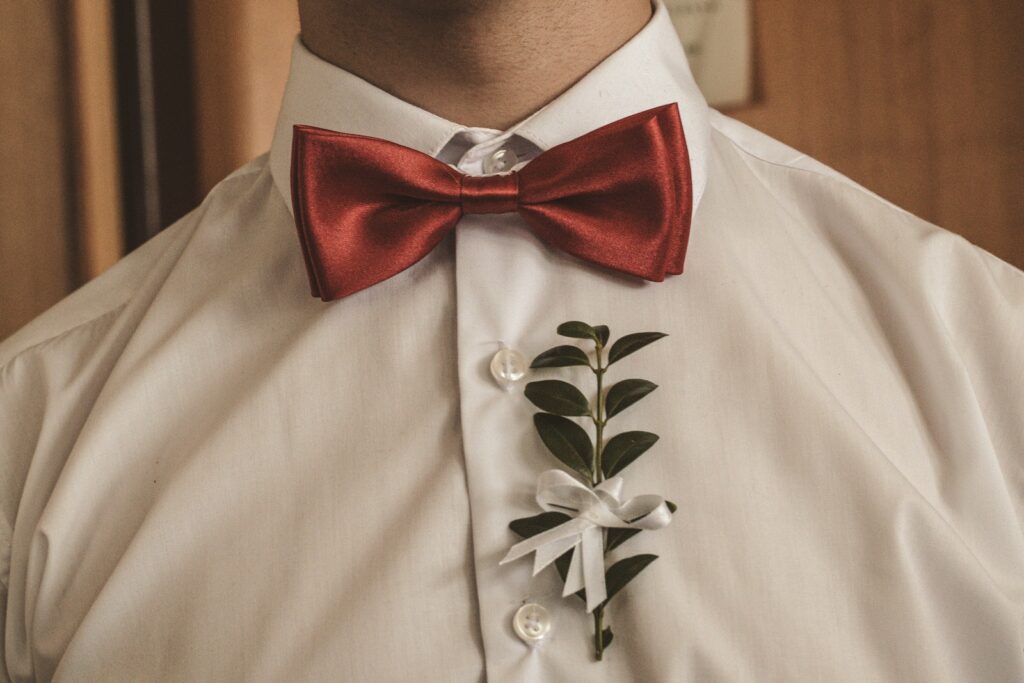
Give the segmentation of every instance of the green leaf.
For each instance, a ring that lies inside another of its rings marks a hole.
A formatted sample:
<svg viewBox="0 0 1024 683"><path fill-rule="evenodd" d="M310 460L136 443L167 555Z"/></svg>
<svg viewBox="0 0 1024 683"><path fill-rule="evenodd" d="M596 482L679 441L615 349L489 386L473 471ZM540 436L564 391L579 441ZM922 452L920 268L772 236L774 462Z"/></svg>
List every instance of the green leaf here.
<svg viewBox="0 0 1024 683"><path fill-rule="evenodd" d="M632 405L657 388L657 385L649 381L641 379L627 379L614 384L608 391L605 401L605 416L607 420Z"/></svg>
<svg viewBox="0 0 1024 683"><path fill-rule="evenodd" d="M556 527L565 522L570 520L571 516L558 512L545 512L531 517L516 519L509 523L509 528L515 533L521 537L528 538Z"/></svg>
<svg viewBox="0 0 1024 683"><path fill-rule="evenodd" d="M542 380L528 383L524 390L525 396L538 407L548 412L565 416L582 416L590 414L590 404L586 397L572 384L559 380Z"/></svg>
<svg viewBox="0 0 1024 683"><path fill-rule="evenodd" d="M615 528L610 528L607 532L605 552L609 552L637 534L640 533L641 529Z"/></svg>
<svg viewBox="0 0 1024 683"><path fill-rule="evenodd" d="M589 482L592 477L591 463L593 455L593 445L587 432L578 424L567 418L547 413L534 413L534 424L543 442L550 452L564 464L583 475Z"/></svg>
<svg viewBox="0 0 1024 683"><path fill-rule="evenodd" d="M555 566L564 583L567 577L573 551L572 549L564 553L555 560Z"/></svg>
<svg viewBox="0 0 1024 683"><path fill-rule="evenodd" d="M609 349L608 360L609 365L655 341L668 335L667 334L658 332L641 332L626 335L618 339Z"/></svg>
<svg viewBox="0 0 1024 683"><path fill-rule="evenodd" d="M567 345L560 345L547 350L538 355L531 363L531 368L565 367L572 366L590 366L590 362L586 353L581 349L575 346Z"/></svg>
<svg viewBox="0 0 1024 683"><path fill-rule="evenodd" d="M659 435L644 431L627 431L614 436L607 441L602 452L602 469L606 477L613 477L634 461L658 441Z"/></svg>
<svg viewBox="0 0 1024 683"><path fill-rule="evenodd" d="M605 605L648 565L658 558L654 554L642 554L620 560L611 566L606 573L607 598L600 604Z"/></svg>
<svg viewBox="0 0 1024 683"><path fill-rule="evenodd" d="M609 329L607 325L599 325L593 327L594 330L600 342L601 346L605 346L609 338L610 333Z"/></svg>
<svg viewBox="0 0 1024 683"><path fill-rule="evenodd" d="M598 330L586 323L579 321L568 321L559 325L556 331L560 335L573 338L589 339L599 343L601 338Z"/></svg>
<svg viewBox="0 0 1024 683"><path fill-rule="evenodd" d="M611 628L607 626L602 632L602 648L608 648L613 640L613 634Z"/></svg>

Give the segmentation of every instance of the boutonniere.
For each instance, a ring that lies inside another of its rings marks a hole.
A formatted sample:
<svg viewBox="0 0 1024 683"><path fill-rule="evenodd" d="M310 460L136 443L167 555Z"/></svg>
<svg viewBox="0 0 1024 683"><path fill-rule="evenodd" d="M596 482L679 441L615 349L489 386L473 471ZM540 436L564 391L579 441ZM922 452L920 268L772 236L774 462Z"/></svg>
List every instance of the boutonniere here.
<svg viewBox="0 0 1024 683"><path fill-rule="evenodd" d="M553 563L564 582L563 596L576 595L593 618L595 656L599 662L614 636L605 618L609 601L658 556L644 553L621 559L606 567L606 555L643 530L666 527L677 506L653 494L624 499L624 482L620 473L655 444L659 435L645 431L626 431L607 438L606 429L610 420L657 389L657 385L645 379L623 379L605 388L605 374L613 364L667 335L659 332L627 333L609 346L610 328L572 321L558 325L557 334L593 343L593 357L576 345L558 345L537 355L530 368L590 367L597 385L592 400L571 383L552 378L527 383L524 396L540 409L532 418L544 446L567 468L544 471L537 480L536 499L544 513L512 521L508 527L524 540L514 545L502 560L503 564L534 552L534 575ZM593 440L588 429L572 418L583 418L583 424L593 429Z"/></svg>

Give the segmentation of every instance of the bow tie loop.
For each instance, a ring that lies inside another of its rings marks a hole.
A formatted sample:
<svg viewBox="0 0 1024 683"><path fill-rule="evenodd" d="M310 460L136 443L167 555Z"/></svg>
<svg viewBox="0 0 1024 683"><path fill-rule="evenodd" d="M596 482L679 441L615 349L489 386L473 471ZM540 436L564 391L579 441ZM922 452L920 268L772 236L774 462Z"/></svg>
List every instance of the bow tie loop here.
<svg viewBox="0 0 1024 683"><path fill-rule="evenodd" d="M481 214L512 213L518 209L519 199L519 173L514 171L510 173L481 176L462 175L460 181L460 197L462 208L464 214Z"/></svg>

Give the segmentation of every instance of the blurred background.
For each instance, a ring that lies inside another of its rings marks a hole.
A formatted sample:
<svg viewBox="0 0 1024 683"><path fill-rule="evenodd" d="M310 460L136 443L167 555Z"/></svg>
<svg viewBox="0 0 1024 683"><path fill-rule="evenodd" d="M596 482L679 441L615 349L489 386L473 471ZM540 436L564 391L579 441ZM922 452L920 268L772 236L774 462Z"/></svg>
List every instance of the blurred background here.
<svg viewBox="0 0 1024 683"><path fill-rule="evenodd" d="M295 0L0 0L0 338L4 337L191 209L220 178L268 147L298 23ZM815 157L913 213L956 232L1014 265L1024 267L1024 28L1024 2L1018 0L751 0L752 100L722 110Z"/></svg>

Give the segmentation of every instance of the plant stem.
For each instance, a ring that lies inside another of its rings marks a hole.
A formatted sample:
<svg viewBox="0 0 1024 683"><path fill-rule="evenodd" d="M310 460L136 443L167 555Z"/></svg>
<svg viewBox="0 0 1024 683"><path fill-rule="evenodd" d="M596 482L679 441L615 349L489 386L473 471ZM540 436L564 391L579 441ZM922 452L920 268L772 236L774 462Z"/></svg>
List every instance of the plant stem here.
<svg viewBox="0 0 1024 683"><path fill-rule="evenodd" d="M596 353L597 367L594 371L597 383L596 414L595 424L596 430L593 470L593 479L592 484L596 486L604 480L602 469L603 431L605 423L603 387L603 376L606 369L602 362L602 354L603 348L601 344L597 343Z"/></svg>
<svg viewBox="0 0 1024 683"><path fill-rule="evenodd" d="M597 388L595 429L596 428L594 459L592 465L594 486L600 484L604 479L602 467L603 438L603 430L606 421L604 404L603 377L606 369L602 360L603 345L597 341L596 348L596 369L592 368L596 376ZM602 661L604 648L603 632L604 628L604 610L603 605L596 608L593 613L595 631L594 635L595 655L597 661ZM606 531L602 530L603 537ZM604 546L606 541L602 541Z"/></svg>

